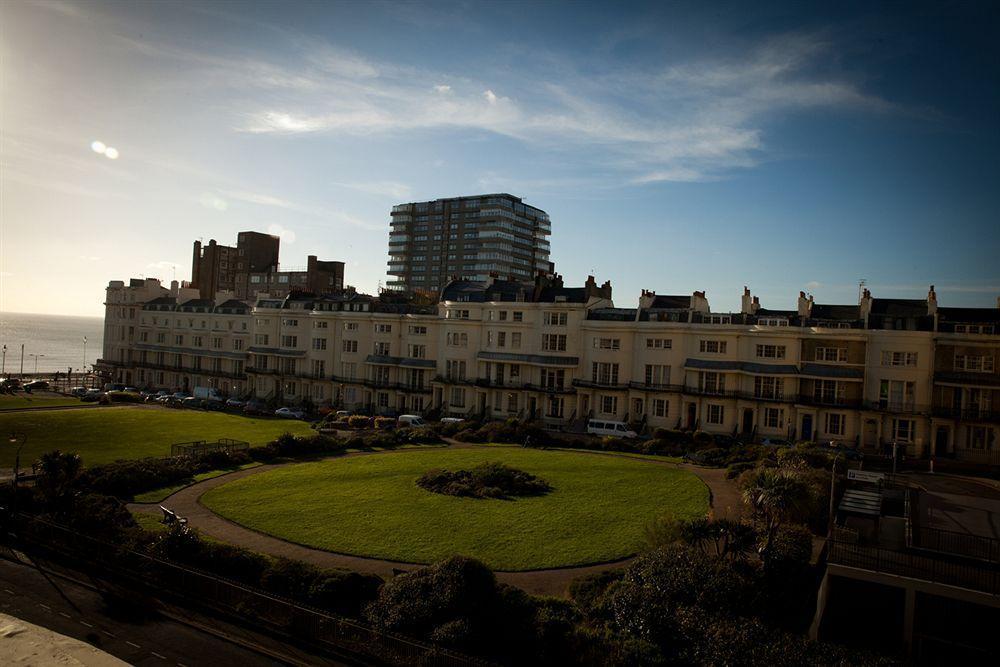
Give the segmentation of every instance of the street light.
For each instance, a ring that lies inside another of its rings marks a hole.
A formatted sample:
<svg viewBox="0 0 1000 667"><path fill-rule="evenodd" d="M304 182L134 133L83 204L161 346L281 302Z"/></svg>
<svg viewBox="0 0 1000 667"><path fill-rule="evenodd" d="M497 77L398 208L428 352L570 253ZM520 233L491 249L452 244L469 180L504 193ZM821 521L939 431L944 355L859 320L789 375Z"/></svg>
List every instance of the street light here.
<svg viewBox="0 0 1000 667"><path fill-rule="evenodd" d="M19 475L19 467L20 455L23 447L27 441L27 435L22 432L11 432L8 439L11 444L17 445L13 474L13 495L12 508L15 515L17 510L18 489Z"/></svg>
<svg viewBox="0 0 1000 667"><path fill-rule="evenodd" d="M5 375L5 360L7 347L5 343L2 347L2 365L0 365L0 375Z"/></svg>
<svg viewBox="0 0 1000 667"><path fill-rule="evenodd" d="M34 375L38 376L37 375L38 369L38 357L43 357L46 355L42 354L33 353L28 355L34 358Z"/></svg>

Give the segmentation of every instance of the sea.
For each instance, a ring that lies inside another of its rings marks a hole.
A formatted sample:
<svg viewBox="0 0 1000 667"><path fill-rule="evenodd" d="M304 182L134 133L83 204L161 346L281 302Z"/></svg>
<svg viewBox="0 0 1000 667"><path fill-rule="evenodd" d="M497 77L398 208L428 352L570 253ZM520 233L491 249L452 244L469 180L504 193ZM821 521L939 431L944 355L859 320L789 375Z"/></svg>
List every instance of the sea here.
<svg viewBox="0 0 1000 667"><path fill-rule="evenodd" d="M3 375L21 372L21 345L24 344L23 372L28 374L36 372L36 362L38 373L59 371L64 372L71 367L75 373L85 366L88 370L102 354L103 342L103 318L55 315L0 312L0 343L7 348L3 358Z"/></svg>

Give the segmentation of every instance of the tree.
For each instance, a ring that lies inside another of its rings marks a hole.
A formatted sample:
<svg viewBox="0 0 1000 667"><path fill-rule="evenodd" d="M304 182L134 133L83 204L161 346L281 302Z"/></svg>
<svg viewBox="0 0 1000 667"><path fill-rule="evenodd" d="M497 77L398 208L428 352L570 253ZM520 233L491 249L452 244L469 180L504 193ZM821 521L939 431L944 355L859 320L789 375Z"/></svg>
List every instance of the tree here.
<svg viewBox="0 0 1000 667"><path fill-rule="evenodd" d="M42 455L37 464L39 475L36 485L50 510L57 512L67 508L69 500L75 492L75 488L82 472L82 461L78 454L72 453L65 453L55 450Z"/></svg>
<svg viewBox="0 0 1000 667"><path fill-rule="evenodd" d="M743 500L752 510L756 521L763 527L764 541L760 551L762 559L766 560L770 553L778 531L784 522L799 520L807 513L812 501L812 491L810 486L795 473L786 470L770 468L760 468L745 475L741 483L743 488Z"/></svg>

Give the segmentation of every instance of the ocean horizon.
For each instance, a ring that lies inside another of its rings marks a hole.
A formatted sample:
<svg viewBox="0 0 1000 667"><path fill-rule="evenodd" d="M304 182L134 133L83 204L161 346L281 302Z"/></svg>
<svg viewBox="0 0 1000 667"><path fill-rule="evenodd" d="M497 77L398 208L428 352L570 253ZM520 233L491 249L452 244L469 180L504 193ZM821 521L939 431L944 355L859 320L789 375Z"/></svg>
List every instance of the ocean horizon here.
<svg viewBox="0 0 1000 667"><path fill-rule="evenodd" d="M7 312L0 312L0 345L6 346L2 370L4 375L21 373L21 345L24 344L23 373L31 373L38 372L64 372L71 368L78 373L85 365L89 369L103 353L103 317L95 317ZM84 336L88 340L84 346Z"/></svg>

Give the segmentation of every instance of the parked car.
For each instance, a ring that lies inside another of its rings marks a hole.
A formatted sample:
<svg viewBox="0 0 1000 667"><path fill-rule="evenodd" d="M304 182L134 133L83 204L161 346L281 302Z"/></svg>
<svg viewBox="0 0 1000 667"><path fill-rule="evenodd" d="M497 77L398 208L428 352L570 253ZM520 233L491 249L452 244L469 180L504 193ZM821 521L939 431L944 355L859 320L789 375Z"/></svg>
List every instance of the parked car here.
<svg viewBox="0 0 1000 667"><path fill-rule="evenodd" d="M264 415L269 414L266 404L262 401L254 399L246 402L243 408L243 413L250 415Z"/></svg>
<svg viewBox="0 0 1000 667"><path fill-rule="evenodd" d="M182 400L186 398L192 397L190 393L188 392L182 391L178 391L173 394L173 397L177 398Z"/></svg>
<svg viewBox="0 0 1000 667"><path fill-rule="evenodd" d="M203 408L203 399L191 396L189 396L181 399L181 403L183 407L190 408Z"/></svg>
<svg viewBox="0 0 1000 667"><path fill-rule="evenodd" d="M135 387L127 386L122 390L126 392L138 393L139 389Z"/></svg>
<svg viewBox="0 0 1000 667"><path fill-rule="evenodd" d="M241 409L245 406L246 402L236 398L230 398L225 402L225 406L229 408Z"/></svg>
<svg viewBox="0 0 1000 667"><path fill-rule="evenodd" d="M588 421L587 429L587 433L602 436L611 436L623 438L635 438L639 435L634 431L629 429L627 425L623 422L599 420L592 419Z"/></svg>
<svg viewBox="0 0 1000 667"><path fill-rule="evenodd" d="M426 426L427 422L421 417L417 415L407 414L398 416L397 421L397 425L401 427L419 427Z"/></svg>
<svg viewBox="0 0 1000 667"><path fill-rule="evenodd" d="M301 410L288 407L283 407L278 409L274 412L275 416L293 419L305 419L305 413Z"/></svg>
<svg viewBox="0 0 1000 667"><path fill-rule="evenodd" d="M857 449L833 441L829 441L824 443L831 453L843 455L845 459L852 461L861 461L864 457L862 452Z"/></svg>
<svg viewBox="0 0 1000 667"><path fill-rule="evenodd" d="M0 380L0 392L5 393L11 393L20 389L21 385L20 380L16 378L5 378Z"/></svg>
<svg viewBox="0 0 1000 667"><path fill-rule="evenodd" d="M344 417L348 417L352 415L353 414L349 411L345 410L338 410L335 414L336 418Z"/></svg>
<svg viewBox="0 0 1000 667"><path fill-rule="evenodd" d="M68 392L71 396L81 397L86 394L89 390L85 387L80 386L74 387Z"/></svg>
<svg viewBox="0 0 1000 667"><path fill-rule="evenodd" d="M203 399L202 406L205 410L222 411L226 409L226 404L223 400L207 399Z"/></svg>
<svg viewBox="0 0 1000 667"><path fill-rule="evenodd" d="M460 423L466 421L462 418L450 417L444 417L440 419L440 423L444 424L451 423Z"/></svg>
<svg viewBox="0 0 1000 667"><path fill-rule="evenodd" d="M80 400L84 402L95 402L99 401L105 392L95 388L96 389L89 389L85 394L80 397Z"/></svg>
<svg viewBox="0 0 1000 667"><path fill-rule="evenodd" d="M154 400L158 403L165 404L169 402L175 398L172 394L165 394L163 395L158 395Z"/></svg>
<svg viewBox="0 0 1000 667"><path fill-rule="evenodd" d="M49 388L49 382L44 380L35 380L29 382L24 385L24 389L29 392L36 391L47 391Z"/></svg>

